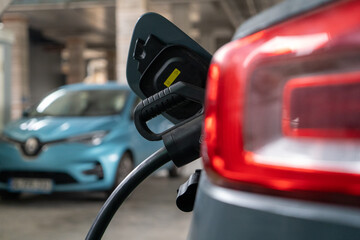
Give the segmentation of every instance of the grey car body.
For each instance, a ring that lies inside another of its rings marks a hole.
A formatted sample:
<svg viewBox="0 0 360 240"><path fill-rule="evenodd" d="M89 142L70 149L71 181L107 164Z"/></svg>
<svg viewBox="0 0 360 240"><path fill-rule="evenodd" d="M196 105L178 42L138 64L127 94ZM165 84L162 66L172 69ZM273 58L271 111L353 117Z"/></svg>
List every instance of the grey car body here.
<svg viewBox="0 0 360 240"><path fill-rule="evenodd" d="M192 240L239 239L251 239L255 240L266 239L282 240L293 239L360 239L360 212L359 208L337 204L323 203L269 195L228 188L212 183L207 172L203 171L200 181L195 202L193 217L188 239ZM294 0L284 2L252 18L240 26L234 35L233 40L239 39L288 19L295 15L299 15L317 7L321 7L332 1L327 0L305 1Z"/></svg>

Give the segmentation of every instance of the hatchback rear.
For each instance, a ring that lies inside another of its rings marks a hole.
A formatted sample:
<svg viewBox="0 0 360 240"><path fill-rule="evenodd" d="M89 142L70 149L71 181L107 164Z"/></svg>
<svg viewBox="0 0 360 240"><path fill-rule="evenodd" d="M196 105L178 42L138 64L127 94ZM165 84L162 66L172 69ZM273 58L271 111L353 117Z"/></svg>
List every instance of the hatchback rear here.
<svg viewBox="0 0 360 240"><path fill-rule="evenodd" d="M232 42L226 45L215 54L208 75L205 122L204 127L205 140L202 148L205 170L200 183L194 210L194 215L189 239L358 239L360 232L360 212L358 208L360 197L359 139L360 119L360 59L358 55L360 47L360 1L286 1L249 21L239 28Z"/></svg>

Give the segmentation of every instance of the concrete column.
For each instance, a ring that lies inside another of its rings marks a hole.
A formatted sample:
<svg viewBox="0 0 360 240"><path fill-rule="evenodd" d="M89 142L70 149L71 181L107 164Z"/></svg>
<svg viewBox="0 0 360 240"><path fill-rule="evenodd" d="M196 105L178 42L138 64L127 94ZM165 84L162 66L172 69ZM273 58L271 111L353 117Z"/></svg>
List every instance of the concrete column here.
<svg viewBox="0 0 360 240"><path fill-rule="evenodd" d="M183 31L187 34L190 35L192 24L191 26L190 13L190 4L186 2L178 2L176 3L171 3L171 16L172 22L176 25Z"/></svg>
<svg viewBox="0 0 360 240"><path fill-rule="evenodd" d="M230 28L217 28L219 29L214 29L210 32L206 32L202 33L200 39L200 43L209 53L214 54L216 50L222 46L222 45L227 43L231 41L232 36L233 32Z"/></svg>
<svg viewBox="0 0 360 240"><path fill-rule="evenodd" d="M216 48L216 40L213 35L207 32L202 32L200 36L199 42L201 46L205 49L210 53L213 54L215 52Z"/></svg>
<svg viewBox="0 0 360 240"><path fill-rule="evenodd" d="M153 12L157 13L161 15L170 21L172 21L171 5L171 1L151 1L151 3L146 7L148 7L147 11L152 12Z"/></svg>
<svg viewBox="0 0 360 240"><path fill-rule="evenodd" d="M0 3L0 14L6 9L12 0L1 0Z"/></svg>
<svg viewBox="0 0 360 240"><path fill-rule="evenodd" d="M109 50L107 51L106 51L107 69L107 80L116 80L116 51L114 50Z"/></svg>
<svg viewBox="0 0 360 240"><path fill-rule="evenodd" d="M116 67L117 77L117 81L121 83L127 83L126 76L126 64L128 55L128 51L133 30L136 23L139 17L146 12L147 8L147 4L146 0L116 0L116 43L117 51L116 49L117 56Z"/></svg>
<svg viewBox="0 0 360 240"><path fill-rule="evenodd" d="M11 118L11 46L14 39L12 34L0 29L0 132L4 126Z"/></svg>
<svg viewBox="0 0 360 240"><path fill-rule="evenodd" d="M27 21L25 17L19 14L11 14L7 13L9 14L4 14L3 19L4 29L10 31L14 36L14 41L12 47L12 52L11 73L12 77L11 108L12 110L11 115L12 119L19 118L21 115L24 108L28 107L29 93L29 59L28 61L29 53L29 46L28 25Z"/></svg>
<svg viewBox="0 0 360 240"><path fill-rule="evenodd" d="M82 38L76 37L69 37L66 41L66 47L69 54L68 63L68 72L66 82L67 84L78 83L83 81L85 77L86 69L84 56L84 52L86 47L86 43L85 42Z"/></svg>
<svg viewBox="0 0 360 240"><path fill-rule="evenodd" d="M0 132L3 128L5 123L6 105L5 101L6 101L5 97L6 89L7 91L5 84L6 84L5 75L5 67L4 69L5 61L5 56L4 50L5 50L2 42L0 42ZM1 35L1 31L0 33Z"/></svg>

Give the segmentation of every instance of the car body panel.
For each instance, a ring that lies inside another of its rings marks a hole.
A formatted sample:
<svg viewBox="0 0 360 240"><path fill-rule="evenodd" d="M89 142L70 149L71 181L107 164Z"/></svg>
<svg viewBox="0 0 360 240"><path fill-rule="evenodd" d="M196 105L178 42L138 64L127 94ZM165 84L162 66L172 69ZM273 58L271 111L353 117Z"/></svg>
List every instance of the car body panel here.
<svg viewBox="0 0 360 240"><path fill-rule="evenodd" d="M211 171L203 172L197 191L193 216L188 239L193 240L236 239L253 240L268 239L272 240L323 239L359 239L360 231L360 210L357 203L353 198L351 204L356 204L356 207L347 206L346 196L337 195L321 195L324 199L329 196L329 202L311 201L311 193L308 192L302 196L305 200L296 199L296 195L281 194L291 188L286 185L275 196L266 185L246 185L246 181L239 180L243 175L245 180L249 172L243 171L248 166L242 162L237 167L239 179L231 178L232 171L227 172L221 176ZM254 17L239 27L233 38L239 42L239 46L245 46L258 31L263 30L296 16L301 16L311 10L323 7L337 1L329 0L288 0ZM220 49L220 60L226 62L232 60L237 62L224 70L220 68L217 72L226 71L232 67L234 74L226 75L234 78L235 74L242 75L245 64L253 72L256 66L246 61L255 59L253 52L247 51L246 59L238 55L225 55ZM228 151L226 157L233 162L216 161L212 159L213 163L220 165L226 165L237 164L235 155L240 159L243 155L229 154L230 148L217 148L215 156L221 159L223 152ZM258 179L254 176L254 181L261 179L266 182L276 181L266 174L266 168L258 171ZM270 120L265 119L270 123L267 128L262 128L254 121L254 128L262 132L264 137L268 134L266 130L281 125L272 125ZM237 114L235 110L224 103L224 98L220 102L224 106L215 106L230 111L229 118ZM339 151L333 158L343 162L344 152ZM215 128L222 130L223 125L217 125L217 120L214 116L209 123L215 123ZM233 87L231 79L223 79L222 85ZM240 136L241 144L247 145L244 139L248 136L243 132ZM264 95L269 92L265 85L259 93ZM265 42L259 33L254 39ZM208 154L205 143L203 152L204 158ZM339 188L350 188L340 181ZM353 153L351 161L357 160L357 153ZM223 140L224 136L215 135L211 137ZM214 98L218 97L216 90L210 95ZM269 77L271 85L278 81ZM336 199L337 203L330 203L331 197ZM270 114L277 114L272 109L268 108ZM289 152L295 148L284 146ZM334 174L334 182L341 178ZM244 104L244 108L250 109L252 106ZM304 30L311 33L312 29L310 27ZM258 75L265 79L270 75ZM291 162L291 158L287 157L283 160ZM284 166L273 164L280 169ZM317 193L322 194L321 188L319 188ZM259 102L264 100L260 98L255 99ZM337 150L327 153L332 155ZM240 113L243 122L245 117ZM270 93L268 99L274 97ZM288 35L295 36L295 32ZM286 56L281 60L286 61ZM243 105L244 100L239 100ZM344 62L338 61L345 66ZM261 48L259 46L254 52ZM261 62L260 58L255 60ZM220 82L219 78L214 79ZM211 143L213 148L215 143ZM234 133L230 132L228 136ZM314 169L310 168L309 172ZM247 36L251 38L243 38ZM337 142L332 146L336 146Z"/></svg>
<svg viewBox="0 0 360 240"><path fill-rule="evenodd" d="M322 6L331 2L337 1L339 0L287 0L282 2L281 2L273 7L266 10L254 16L242 23L236 31L233 37L233 40L245 37L252 34L287 20L292 17L299 15L308 11Z"/></svg>
<svg viewBox="0 0 360 240"><path fill-rule="evenodd" d="M325 239L329 240L342 239L358 239L360 234L360 210L357 208L298 200L265 195L230 189L218 186L210 182L205 172L202 173L196 198L191 228L188 238L189 240L242 239L292 240L303 239Z"/></svg>
<svg viewBox="0 0 360 240"><path fill-rule="evenodd" d="M13 139L20 141L24 141L30 137L37 137L43 142L58 140L77 135L85 134L91 131L104 130L111 130L115 124L119 123L121 116L110 116L88 117L52 117L48 117L28 118L23 118L9 124L4 131L4 134Z"/></svg>

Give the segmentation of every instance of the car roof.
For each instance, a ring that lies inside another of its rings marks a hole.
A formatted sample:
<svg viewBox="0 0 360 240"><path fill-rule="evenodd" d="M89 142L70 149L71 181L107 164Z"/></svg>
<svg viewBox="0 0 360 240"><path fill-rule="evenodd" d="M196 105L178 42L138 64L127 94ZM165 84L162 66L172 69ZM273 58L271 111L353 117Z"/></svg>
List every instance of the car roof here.
<svg viewBox="0 0 360 240"><path fill-rule="evenodd" d="M128 85L116 83L117 82L107 82L109 83L99 84L92 84L82 83L70 84L62 86L58 89L72 90L70 91L87 90L115 90L113 89L120 90L126 90L130 91L130 89L128 86Z"/></svg>
<svg viewBox="0 0 360 240"><path fill-rule="evenodd" d="M252 34L267 28L284 21L295 16L299 15L303 13L322 6L331 2L334 2L338 0L286 0L252 17L239 26L234 35L232 40L234 40L245 37Z"/></svg>

